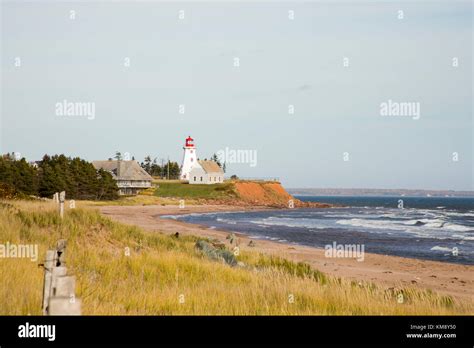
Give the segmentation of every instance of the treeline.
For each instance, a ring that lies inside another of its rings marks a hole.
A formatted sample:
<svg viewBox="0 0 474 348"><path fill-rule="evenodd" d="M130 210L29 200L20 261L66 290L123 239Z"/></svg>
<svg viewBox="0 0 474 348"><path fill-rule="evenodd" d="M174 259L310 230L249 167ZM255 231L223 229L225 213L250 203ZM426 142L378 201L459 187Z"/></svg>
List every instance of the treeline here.
<svg viewBox="0 0 474 348"><path fill-rule="evenodd" d="M97 171L92 164L77 157L73 158L67 157L63 155L45 156L35 165L31 165L23 158L16 161L13 155L8 154L0 157L0 196L7 197L14 196L31 195L43 197L52 197L55 192L66 191L66 198L71 199L108 200L118 198L118 188L116 183L111 174L101 169Z"/></svg>
<svg viewBox="0 0 474 348"><path fill-rule="evenodd" d="M152 176L155 176L163 178L175 179L179 179L180 175L180 165L176 162L166 161L168 162L162 161L160 166L156 158L152 160L150 156L146 156L143 162L140 163L140 165L146 172Z"/></svg>
<svg viewBox="0 0 474 348"><path fill-rule="evenodd" d="M180 165L176 162L166 161L162 160L161 166L158 162L157 158L151 159L151 156L146 156L143 162L140 163L140 165L146 172L152 176L160 177L164 179L179 179L180 175ZM225 173L226 170L226 164L221 162L216 154L215 154L209 159L214 161L222 168ZM117 152L116 159L117 158L121 154ZM204 159L207 160L207 158Z"/></svg>

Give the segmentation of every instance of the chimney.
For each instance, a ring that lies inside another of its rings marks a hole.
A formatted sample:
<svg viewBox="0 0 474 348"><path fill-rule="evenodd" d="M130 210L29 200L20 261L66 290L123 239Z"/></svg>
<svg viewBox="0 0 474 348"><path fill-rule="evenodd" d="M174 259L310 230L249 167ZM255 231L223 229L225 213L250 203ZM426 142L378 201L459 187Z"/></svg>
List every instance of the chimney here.
<svg viewBox="0 0 474 348"><path fill-rule="evenodd" d="M119 159L117 161L117 167L116 174L117 178L120 178L122 170L122 161L123 160Z"/></svg>

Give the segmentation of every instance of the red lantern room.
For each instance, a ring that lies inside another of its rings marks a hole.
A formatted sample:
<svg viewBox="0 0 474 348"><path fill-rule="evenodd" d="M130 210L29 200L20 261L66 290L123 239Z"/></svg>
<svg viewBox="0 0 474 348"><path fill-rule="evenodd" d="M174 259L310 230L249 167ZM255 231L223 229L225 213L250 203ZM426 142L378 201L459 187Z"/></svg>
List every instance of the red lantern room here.
<svg viewBox="0 0 474 348"><path fill-rule="evenodd" d="M194 139L192 139L189 135L187 139L186 137L185 147L194 147L194 142L193 144Z"/></svg>

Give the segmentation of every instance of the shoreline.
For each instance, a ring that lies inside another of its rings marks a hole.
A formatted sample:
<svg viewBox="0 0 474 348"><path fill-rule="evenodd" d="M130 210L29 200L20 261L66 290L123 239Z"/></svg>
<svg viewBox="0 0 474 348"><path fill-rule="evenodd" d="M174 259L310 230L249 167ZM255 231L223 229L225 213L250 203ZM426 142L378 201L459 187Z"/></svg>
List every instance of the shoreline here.
<svg viewBox="0 0 474 348"><path fill-rule="evenodd" d="M218 205L191 205L183 208L173 205L150 205L146 206L105 206L97 207L102 214L116 221L130 225L135 225L149 231L173 235L177 232L181 235L191 235L208 238L215 238L229 247L229 241L225 238L232 233L236 236L241 250L255 251L288 259L297 262L306 262L312 267L328 275L358 281L371 282L387 289L394 288L413 287L423 289L430 289L444 295L449 295L460 300L466 300L474 302L474 266L378 254L364 253L364 261L360 262L355 259L341 258L327 258L324 254L325 250L320 248L252 238L248 235L237 232L210 228L203 225L189 223L169 218L160 218L167 215L183 215L195 213L203 213L275 210L274 208L255 206L251 207ZM247 245L253 240L254 247Z"/></svg>

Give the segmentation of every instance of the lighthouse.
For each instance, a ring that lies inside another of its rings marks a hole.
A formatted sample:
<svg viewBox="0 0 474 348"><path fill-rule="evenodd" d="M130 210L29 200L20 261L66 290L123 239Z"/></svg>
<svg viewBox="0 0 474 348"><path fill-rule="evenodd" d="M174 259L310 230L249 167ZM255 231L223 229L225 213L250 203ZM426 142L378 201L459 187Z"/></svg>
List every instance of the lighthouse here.
<svg viewBox="0 0 474 348"><path fill-rule="evenodd" d="M180 175L180 179L183 180L189 180L189 173L194 166L196 165L197 161L196 152L196 148L194 144L194 139L193 139L189 136L187 137L185 141L185 146L183 147L184 151L183 161L182 162Z"/></svg>

